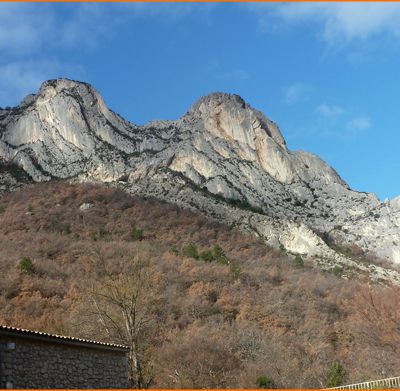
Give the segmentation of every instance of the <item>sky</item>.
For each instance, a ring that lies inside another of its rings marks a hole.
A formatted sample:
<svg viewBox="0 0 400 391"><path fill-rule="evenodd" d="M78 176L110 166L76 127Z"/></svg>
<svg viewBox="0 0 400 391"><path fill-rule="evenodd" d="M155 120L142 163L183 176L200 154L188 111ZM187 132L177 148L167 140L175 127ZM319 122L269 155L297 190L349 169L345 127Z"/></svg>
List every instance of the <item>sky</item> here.
<svg viewBox="0 0 400 391"><path fill-rule="evenodd" d="M175 119L184 114L199 97L217 91L239 94L247 102L278 124L290 150L306 150L318 155L334 168L355 191L374 192L382 200L400 195L400 182L398 178L400 167L400 3L312 3L129 3L19 3L0 3L0 107L16 106L25 95L36 92L44 80L65 77L90 83L100 92L109 107L133 123L142 124L155 119Z"/></svg>

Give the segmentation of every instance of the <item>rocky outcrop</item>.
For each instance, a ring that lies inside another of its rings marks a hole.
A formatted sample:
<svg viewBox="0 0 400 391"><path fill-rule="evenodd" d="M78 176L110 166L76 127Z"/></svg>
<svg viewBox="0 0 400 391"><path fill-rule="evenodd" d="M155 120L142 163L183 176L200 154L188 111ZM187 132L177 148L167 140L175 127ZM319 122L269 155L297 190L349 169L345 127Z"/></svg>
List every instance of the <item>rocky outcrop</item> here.
<svg viewBox="0 0 400 391"><path fill-rule="evenodd" d="M37 95L26 97L19 107L0 111L0 156L3 160L17 164L35 181L43 181L59 178L100 181L114 184L136 194L156 197L189 208L202 211L209 216L254 232L271 244L292 252L317 257L324 262L354 262L327 245L327 237L345 245L354 244L394 263L400 263L400 199L381 203L374 194L352 191L333 169L316 156L306 152L289 150L277 125L235 95L217 93L201 98L186 114L176 121L156 121L143 126L134 125L110 110L94 88L84 83L61 79L44 82Z"/></svg>

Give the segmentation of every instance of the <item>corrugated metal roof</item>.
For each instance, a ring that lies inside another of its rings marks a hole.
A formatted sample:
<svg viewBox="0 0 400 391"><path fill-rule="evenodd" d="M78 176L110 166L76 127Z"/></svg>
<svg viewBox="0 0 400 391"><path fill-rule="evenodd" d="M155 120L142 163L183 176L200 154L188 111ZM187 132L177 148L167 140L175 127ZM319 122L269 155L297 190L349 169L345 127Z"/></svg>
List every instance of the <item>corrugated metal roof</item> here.
<svg viewBox="0 0 400 391"><path fill-rule="evenodd" d="M84 339L68 336L54 334L26 329L8 326L0 325L0 335L2 330L12 333L20 334L26 336L41 337L46 338L46 337L60 340L61 341L66 341L93 345L102 346L106 348L108 347L113 348L124 349L128 350L128 347L124 345L102 342Z"/></svg>

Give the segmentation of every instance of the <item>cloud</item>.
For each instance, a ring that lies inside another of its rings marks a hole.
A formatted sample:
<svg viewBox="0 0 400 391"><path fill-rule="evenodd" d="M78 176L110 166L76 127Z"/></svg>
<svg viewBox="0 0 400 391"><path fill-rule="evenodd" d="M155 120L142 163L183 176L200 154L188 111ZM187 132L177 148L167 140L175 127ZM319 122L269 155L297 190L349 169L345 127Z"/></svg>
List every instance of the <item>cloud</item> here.
<svg viewBox="0 0 400 391"><path fill-rule="evenodd" d="M4 52L17 55L28 54L40 50L42 45L49 37L48 33L53 29L54 23L54 16L46 4L42 4L35 6L32 4L4 3L0 5L0 52Z"/></svg>
<svg viewBox="0 0 400 391"><path fill-rule="evenodd" d="M329 119L335 119L342 115L345 111L340 106L334 105L320 104L316 109L317 112L322 116Z"/></svg>
<svg viewBox="0 0 400 391"><path fill-rule="evenodd" d="M41 83L46 79L65 76L77 79L84 71L83 67L78 63L73 64L65 62L60 55L68 55L69 51L83 50L96 48L99 44L105 45L110 38L139 18L146 18L165 23L174 23L190 13L195 13L207 14L215 5L196 6L192 4L175 4L123 3L107 4L85 3L80 4L12 3L0 3L0 105L14 105L27 93L35 92Z"/></svg>
<svg viewBox="0 0 400 391"><path fill-rule="evenodd" d="M117 33L120 29L139 18L151 18L161 22L174 23L191 13L206 14L214 8L215 4L205 5L200 7L192 4L173 4L127 3L103 4L94 3L70 4L55 4L4 3L0 5L0 52L18 55L27 55L38 51L44 48L49 49L59 48L92 47Z"/></svg>
<svg viewBox="0 0 400 391"><path fill-rule="evenodd" d="M55 60L29 60L25 61L17 61L8 63L0 66L0 106L12 106L18 104L23 97L31 93L36 93L39 87L44 80L65 76L69 71L78 74L83 71L75 65L65 64L61 64Z"/></svg>
<svg viewBox="0 0 400 391"><path fill-rule="evenodd" d="M342 2L327 2L325 3L291 3L269 4L254 4L247 8L254 12L256 12L260 19L260 23L265 26L270 26L277 25L274 22L289 24L301 23L314 24L320 26L320 37L330 44L348 42L355 40L365 40L370 37L382 34L388 34L400 39L400 4L393 2L368 2L364 3Z"/></svg>
<svg viewBox="0 0 400 391"><path fill-rule="evenodd" d="M362 116L360 117L356 117L348 121L346 128L351 132L357 132L355 133L369 129L371 126L371 121L369 117Z"/></svg>
<svg viewBox="0 0 400 391"><path fill-rule="evenodd" d="M334 105L330 106L322 103L314 112L318 115L313 116L306 124L306 126L302 123L296 125L296 130L290 134L290 140L297 140L303 137L307 137L324 140L340 140L348 142L353 142L365 132L372 127L372 122L370 117L366 116L358 116L348 110L344 110L342 107Z"/></svg>
<svg viewBox="0 0 400 391"><path fill-rule="evenodd" d="M308 100L309 97L313 89L311 85L306 83L298 82L287 87L284 91L284 99L286 103L290 105L294 104Z"/></svg>

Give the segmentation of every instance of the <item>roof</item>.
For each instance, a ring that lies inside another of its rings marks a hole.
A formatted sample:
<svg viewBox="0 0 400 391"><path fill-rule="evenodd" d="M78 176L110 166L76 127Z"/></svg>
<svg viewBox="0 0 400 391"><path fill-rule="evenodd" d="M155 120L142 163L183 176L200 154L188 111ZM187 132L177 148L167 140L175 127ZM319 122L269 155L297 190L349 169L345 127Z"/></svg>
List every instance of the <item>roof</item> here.
<svg viewBox="0 0 400 391"><path fill-rule="evenodd" d="M122 351L128 351L129 349L127 346L123 345L109 343L90 340L73 337L47 333L43 332L20 328L8 326L0 325L0 336L3 335L24 338L30 339L39 340L50 343L58 343L78 346L90 348L98 348L107 350Z"/></svg>

